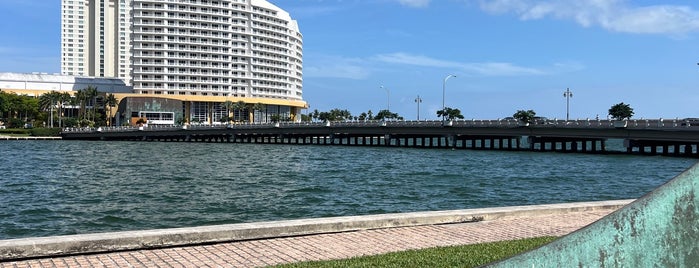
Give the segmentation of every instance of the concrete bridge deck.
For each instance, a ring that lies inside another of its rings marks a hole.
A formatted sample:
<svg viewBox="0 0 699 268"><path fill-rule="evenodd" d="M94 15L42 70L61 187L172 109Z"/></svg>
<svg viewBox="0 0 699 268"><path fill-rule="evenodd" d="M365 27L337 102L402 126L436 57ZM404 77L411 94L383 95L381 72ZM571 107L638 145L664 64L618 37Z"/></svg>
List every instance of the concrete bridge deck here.
<svg viewBox="0 0 699 268"><path fill-rule="evenodd" d="M543 236L563 236L593 222L627 204L633 200L609 201L494 208L330 218L174 229L8 240L0 241L0 268L11 267L256 267L305 261L338 259L433 247L471 244Z"/></svg>
<svg viewBox="0 0 699 268"><path fill-rule="evenodd" d="M359 146L395 146L429 148L549 151L593 153L610 153L605 144L607 139L623 139L625 149L620 153L652 155L665 155L689 157L699 157L699 127L676 119L671 119L622 121L626 126L618 127L615 121L605 120L575 120L571 121L551 120L525 126L514 120L409 121L364 121L280 123L268 123L217 125L159 126L138 127L66 128L61 134L65 140L119 140L142 141L191 142L214 142L292 144L336 145Z"/></svg>

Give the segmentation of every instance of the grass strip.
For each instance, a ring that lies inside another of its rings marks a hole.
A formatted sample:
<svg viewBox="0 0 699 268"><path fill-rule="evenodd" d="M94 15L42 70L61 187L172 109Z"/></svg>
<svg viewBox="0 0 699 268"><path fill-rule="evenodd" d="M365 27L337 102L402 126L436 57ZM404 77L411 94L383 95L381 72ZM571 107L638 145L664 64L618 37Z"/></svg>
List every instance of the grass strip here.
<svg viewBox="0 0 699 268"><path fill-rule="evenodd" d="M281 265L274 267L281 268L352 267L475 267L504 259L535 248L550 242L556 239L556 237L540 237L525 239L468 245L431 248L390 253L379 255L356 257L338 260L301 262Z"/></svg>

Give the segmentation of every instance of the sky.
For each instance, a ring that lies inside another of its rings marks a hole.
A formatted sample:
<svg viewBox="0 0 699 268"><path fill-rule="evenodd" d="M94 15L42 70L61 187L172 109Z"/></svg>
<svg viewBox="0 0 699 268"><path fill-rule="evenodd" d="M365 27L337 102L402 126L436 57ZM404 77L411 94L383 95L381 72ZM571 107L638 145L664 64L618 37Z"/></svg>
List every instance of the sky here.
<svg viewBox="0 0 699 268"><path fill-rule="evenodd" d="M635 111L634 119L699 117L699 1L621 0L333 0L269 0L286 11L297 21L304 38L304 73L303 96L313 110L347 109L354 115L371 110L375 113L387 108L409 120L419 119L438 119L435 112L444 106L459 109L466 119L496 119L511 116L518 110L534 110L538 116L565 120L567 110L571 119L606 118L610 106L622 102L629 104ZM0 0L0 14L4 21L0 26L0 72L60 72L60 0ZM573 97L563 97L567 88Z"/></svg>

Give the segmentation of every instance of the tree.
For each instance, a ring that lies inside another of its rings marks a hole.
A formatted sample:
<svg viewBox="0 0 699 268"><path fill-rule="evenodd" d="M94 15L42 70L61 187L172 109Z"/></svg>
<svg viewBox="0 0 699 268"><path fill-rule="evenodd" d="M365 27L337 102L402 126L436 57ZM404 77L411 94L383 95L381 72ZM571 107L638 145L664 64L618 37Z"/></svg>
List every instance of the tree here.
<svg viewBox="0 0 699 268"><path fill-rule="evenodd" d="M301 114L301 121L304 122L310 122L312 121L312 117L309 115L305 114Z"/></svg>
<svg viewBox="0 0 699 268"><path fill-rule="evenodd" d="M256 120L255 115L254 115L256 111L261 111L265 109L265 105L261 103L255 103L251 108L251 112L253 115L253 121L255 121ZM262 121L261 119L260 122Z"/></svg>
<svg viewBox="0 0 699 268"><path fill-rule="evenodd" d="M459 109L453 109L449 107L445 107L444 110L438 110L436 113L438 117L441 117L445 119L443 120L463 119L464 117Z"/></svg>
<svg viewBox="0 0 699 268"><path fill-rule="evenodd" d="M0 119L3 119L8 112L9 114L11 102L11 98L10 94L0 91Z"/></svg>
<svg viewBox="0 0 699 268"><path fill-rule="evenodd" d="M403 117L399 116L397 113L393 113L387 110L380 110L374 118L376 120L381 120L392 119L403 120Z"/></svg>
<svg viewBox="0 0 699 268"><path fill-rule="evenodd" d="M95 109L97 105L97 98L99 95L99 93L96 87L92 86L88 86L85 90L85 94L86 104L89 100L91 104L91 113L88 114L87 119L93 121L95 121ZM90 115L92 116L90 119Z"/></svg>
<svg viewBox="0 0 699 268"><path fill-rule="evenodd" d="M335 108L330 111L330 116L329 121L338 121L351 120L352 116L350 112L349 111L345 109L343 110Z"/></svg>
<svg viewBox="0 0 699 268"><path fill-rule="evenodd" d="M226 110L226 121L229 122L230 122L230 111L234 109L236 107L235 103L229 100L226 100L223 104L223 106Z"/></svg>
<svg viewBox="0 0 699 268"><path fill-rule="evenodd" d="M78 118L85 118L86 100L86 92L84 89L80 89L76 91L74 96L77 103L79 105Z"/></svg>
<svg viewBox="0 0 699 268"><path fill-rule="evenodd" d="M319 118L320 112L316 109L314 109L314 110L311 115L310 115L313 120L319 120Z"/></svg>
<svg viewBox="0 0 699 268"><path fill-rule="evenodd" d="M357 120L363 121L368 120L368 117L366 112L362 112L357 118Z"/></svg>
<svg viewBox="0 0 699 268"><path fill-rule="evenodd" d="M536 112L532 110L517 110L513 115L513 117L521 122L526 123L533 123L533 120L536 114Z"/></svg>
<svg viewBox="0 0 699 268"><path fill-rule="evenodd" d="M24 95L20 97L21 106L20 104L20 108L24 113L24 117L25 123L28 123L29 121L34 119L39 112L39 102L37 98L32 97Z"/></svg>
<svg viewBox="0 0 699 268"><path fill-rule="evenodd" d="M117 106L117 101L115 96L113 96L115 95L110 93L106 95L105 100L105 105L109 107L109 125L110 127L112 124L112 108Z"/></svg>
<svg viewBox="0 0 699 268"><path fill-rule="evenodd" d="M319 112L318 115L318 120L323 121L339 121L350 120L353 118L351 114L347 109L343 110L335 108L336 109L333 109L328 112Z"/></svg>
<svg viewBox="0 0 699 268"><path fill-rule="evenodd" d="M634 114L633 110L630 106L629 104L626 104L622 102L612 106L608 111L608 113L613 119L618 120L625 120L630 119L633 115Z"/></svg>
<svg viewBox="0 0 699 268"><path fill-rule="evenodd" d="M64 93L60 93L59 100L59 112L58 116L59 122L59 127L63 127L63 123L62 121L64 110L63 112L63 107L68 104L70 103L70 101L74 98L67 92L62 92Z"/></svg>
<svg viewBox="0 0 699 268"><path fill-rule="evenodd" d="M242 114L242 109L243 111L246 107L246 103L243 101L239 101L235 103L234 108L235 113L238 114L238 119L240 119L240 117ZM234 121L236 120L234 115Z"/></svg>
<svg viewBox="0 0 699 268"><path fill-rule="evenodd" d="M44 94L39 97L39 109L42 111L51 113L50 114L49 125L50 127L54 127L54 120L53 122L54 114L54 109L60 100L61 93L54 91L50 91L52 92L46 93Z"/></svg>

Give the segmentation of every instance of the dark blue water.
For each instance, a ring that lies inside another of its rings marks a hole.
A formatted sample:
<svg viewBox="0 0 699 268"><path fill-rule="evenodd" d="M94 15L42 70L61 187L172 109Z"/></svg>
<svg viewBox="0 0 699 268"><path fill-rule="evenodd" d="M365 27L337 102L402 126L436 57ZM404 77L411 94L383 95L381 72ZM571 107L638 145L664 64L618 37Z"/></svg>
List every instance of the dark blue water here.
<svg viewBox="0 0 699 268"><path fill-rule="evenodd" d="M0 239L233 223L304 218L519 205L638 198L696 163L693 159L652 156L601 155L428 149L199 143L48 141L0 141Z"/></svg>

